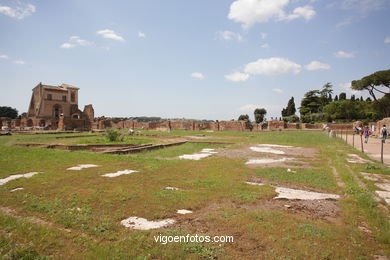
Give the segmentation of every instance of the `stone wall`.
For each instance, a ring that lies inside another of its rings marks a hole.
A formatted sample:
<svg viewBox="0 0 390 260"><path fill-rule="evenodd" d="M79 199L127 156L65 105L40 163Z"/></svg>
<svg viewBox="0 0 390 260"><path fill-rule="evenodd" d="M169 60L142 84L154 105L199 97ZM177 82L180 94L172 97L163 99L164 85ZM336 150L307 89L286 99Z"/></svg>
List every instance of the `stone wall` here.
<svg viewBox="0 0 390 260"><path fill-rule="evenodd" d="M196 127L194 126L197 124L193 123L195 122L184 120L176 121L170 121L170 125L171 129L188 130L195 130Z"/></svg>
<svg viewBox="0 0 390 260"><path fill-rule="evenodd" d="M386 126L389 132L390 126L390 118L385 118L381 120L376 123L376 129L375 133L378 134L380 134L380 129L384 126L382 125L386 125Z"/></svg>
<svg viewBox="0 0 390 260"><path fill-rule="evenodd" d="M245 121L220 121L219 123L219 127L220 131L249 131L249 129L247 129L245 125Z"/></svg>
<svg viewBox="0 0 390 260"><path fill-rule="evenodd" d="M274 120L259 124L242 121L227 121L205 122L199 123L188 120L183 120L144 122L138 122L134 120L127 120L111 119L103 117L99 118L94 118L91 122L89 119L93 114L93 107L85 106L83 119L68 118L64 118L61 123L57 120L34 118L11 119L7 118L0 118L0 128L7 125L10 129L19 130L31 130L38 129L43 130L43 128L53 130L84 130L113 128L118 129L129 129L160 130L164 131L169 130L189 130L236 131L252 131L257 132L267 130L272 131L282 129L294 130L301 129L308 129L321 130L326 126L333 130L353 130L354 123L339 124L327 123L329 124L285 123L284 121ZM375 134L378 134L383 124L386 124L390 128L390 118L384 118L383 120L369 123L370 130L375 125Z"/></svg>
<svg viewBox="0 0 390 260"><path fill-rule="evenodd" d="M307 129L318 130L322 130L324 126L324 124L320 123L312 124L306 123L302 123L301 125L301 129Z"/></svg>
<svg viewBox="0 0 390 260"><path fill-rule="evenodd" d="M294 129L292 130L300 129L300 124L296 123L287 123L286 125L286 129Z"/></svg>
<svg viewBox="0 0 390 260"><path fill-rule="evenodd" d="M286 127L286 123L283 121L275 120L273 120L268 122L268 127L266 128L270 131L282 129L285 129Z"/></svg>

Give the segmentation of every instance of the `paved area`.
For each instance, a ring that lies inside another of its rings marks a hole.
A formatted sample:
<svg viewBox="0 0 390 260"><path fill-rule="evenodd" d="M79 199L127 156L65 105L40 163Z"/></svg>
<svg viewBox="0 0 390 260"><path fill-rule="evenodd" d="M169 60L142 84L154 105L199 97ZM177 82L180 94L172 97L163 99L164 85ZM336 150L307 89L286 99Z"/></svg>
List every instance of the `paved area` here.
<svg viewBox="0 0 390 260"><path fill-rule="evenodd" d="M372 159L380 161L381 159L381 139L373 137L370 137L367 144L365 143L364 142L364 137L362 137L363 145L363 151ZM347 139L348 144L353 145L354 143L354 147L360 151L361 151L361 139L360 135L347 135ZM388 166L390 167L390 141L389 138L383 146L383 155L384 163ZM345 135L342 136L343 140L345 140L346 139Z"/></svg>

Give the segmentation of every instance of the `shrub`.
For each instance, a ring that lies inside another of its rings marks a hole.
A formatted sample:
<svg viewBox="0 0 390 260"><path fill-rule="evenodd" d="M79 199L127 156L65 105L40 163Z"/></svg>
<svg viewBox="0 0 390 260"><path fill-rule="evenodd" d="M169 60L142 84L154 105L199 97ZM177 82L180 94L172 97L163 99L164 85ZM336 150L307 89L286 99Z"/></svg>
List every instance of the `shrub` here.
<svg viewBox="0 0 390 260"><path fill-rule="evenodd" d="M106 132L106 137L108 141L113 142L118 141L122 141L123 139L124 138L120 138L120 134L119 131L118 131L114 129L107 129Z"/></svg>

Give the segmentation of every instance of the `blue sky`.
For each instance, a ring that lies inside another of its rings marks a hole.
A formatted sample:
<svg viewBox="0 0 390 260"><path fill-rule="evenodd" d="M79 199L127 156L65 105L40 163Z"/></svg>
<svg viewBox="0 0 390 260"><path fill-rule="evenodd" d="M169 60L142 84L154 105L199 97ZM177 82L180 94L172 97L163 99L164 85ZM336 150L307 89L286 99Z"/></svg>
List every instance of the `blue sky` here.
<svg viewBox="0 0 390 260"><path fill-rule="evenodd" d="M166 118L189 118L223 120L237 119L240 114L249 114L253 120L253 108L264 107L268 112L267 117L278 116L290 97L295 96L297 108L305 91L319 88L327 82L333 83L336 94L345 90L350 96L349 83L353 80L390 67L390 0L384 0L217 0L184 1L180 0L124 0L106 1L70 0L64 1L40 0L0 1L0 104L15 107L21 112L26 112L31 95L31 89L39 83L58 85L65 83L79 87L79 106L93 103L96 116L158 116Z"/></svg>

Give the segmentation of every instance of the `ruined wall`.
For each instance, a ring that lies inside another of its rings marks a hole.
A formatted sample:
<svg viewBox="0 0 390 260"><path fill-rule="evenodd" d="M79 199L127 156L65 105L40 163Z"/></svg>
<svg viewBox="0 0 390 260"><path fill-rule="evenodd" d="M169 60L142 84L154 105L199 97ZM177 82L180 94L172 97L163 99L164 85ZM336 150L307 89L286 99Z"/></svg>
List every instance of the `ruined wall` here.
<svg viewBox="0 0 390 260"><path fill-rule="evenodd" d="M61 117L59 121L58 129L63 130L78 130L76 131L90 130L88 127L87 121L84 119L78 119L64 118L61 120ZM64 121L63 122L64 125L61 129L61 121Z"/></svg>
<svg viewBox="0 0 390 260"><path fill-rule="evenodd" d="M171 125L171 129L184 130L194 130L196 128L196 124L194 122L186 120L179 120L177 121L171 121L170 123Z"/></svg>
<svg viewBox="0 0 390 260"><path fill-rule="evenodd" d="M285 129L286 127L286 123L284 121L274 120L273 121L269 121L268 124L267 130L268 129L270 131L274 130Z"/></svg>
<svg viewBox="0 0 390 260"><path fill-rule="evenodd" d="M243 131L247 130L245 127L245 122L243 121L220 121L219 124L220 131Z"/></svg>
<svg viewBox="0 0 390 260"><path fill-rule="evenodd" d="M301 125L301 129L307 129L318 130L322 130L324 125L325 124L319 123L312 124L306 123L302 123Z"/></svg>
<svg viewBox="0 0 390 260"><path fill-rule="evenodd" d="M386 125L386 126L389 132L390 126L390 118L385 118L381 120L376 123L376 129L375 134L380 134L380 129L384 126L382 125Z"/></svg>
<svg viewBox="0 0 390 260"><path fill-rule="evenodd" d="M297 130L295 129L300 129L300 124L296 123L287 123L286 125L286 129Z"/></svg>
<svg viewBox="0 0 390 260"><path fill-rule="evenodd" d="M89 121L93 121L95 117L94 116L94 110L92 104L88 104L90 105L85 105L83 113L83 117Z"/></svg>

